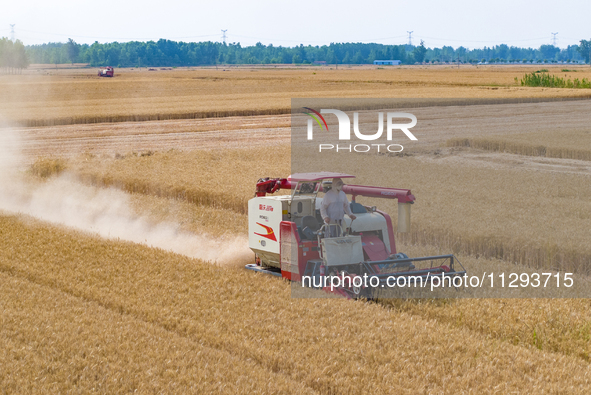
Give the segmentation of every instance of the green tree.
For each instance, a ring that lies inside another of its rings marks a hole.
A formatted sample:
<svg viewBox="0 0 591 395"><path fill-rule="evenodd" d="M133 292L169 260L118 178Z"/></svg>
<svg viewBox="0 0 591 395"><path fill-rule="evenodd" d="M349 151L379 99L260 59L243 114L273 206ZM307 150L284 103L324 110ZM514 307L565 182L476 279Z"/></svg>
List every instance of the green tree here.
<svg viewBox="0 0 591 395"><path fill-rule="evenodd" d="M579 46L577 50L581 55L584 58L585 62L589 63L591 51L591 40L581 40Z"/></svg>
<svg viewBox="0 0 591 395"><path fill-rule="evenodd" d="M326 62L329 64L334 64L338 63L338 60L333 49L329 49L328 50L326 53Z"/></svg>
<svg viewBox="0 0 591 395"><path fill-rule="evenodd" d="M351 57L349 52L347 51L343 59L342 58L342 63L344 64L348 64L351 63Z"/></svg>
<svg viewBox="0 0 591 395"><path fill-rule="evenodd" d="M26 51L25 47L20 40L13 42L4 37L5 38L0 39L0 68L4 68L7 73L13 73L22 71L22 69L27 68L29 64L29 60Z"/></svg>
<svg viewBox="0 0 591 395"><path fill-rule="evenodd" d="M551 60L555 58L558 53L561 52L559 48L552 45L542 45L539 50L542 56L542 58Z"/></svg>
<svg viewBox="0 0 591 395"><path fill-rule="evenodd" d="M2 37L0 40L0 68L7 68L8 66L12 42L7 39L6 37Z"/></svg>
<svg viewBox="0 0 591 395"><path fill-rule="evenodd" d="M361 51L357 51L352 60L352 63L355 64L360 64L364 63L364 60Z"/></svg>
<svg viewBox="0 0 591 395"><path fill-rule="evenodd" d="M424 59L427 52L427 50L424 45L424 41L422 39L419 46L415 47L412 53L415 61L421 63L422 63Z"/></svg>
<svg viewBox="0 0 591 395"><path fill-rule="evenodd" d="M497 57L501 59L505 59L508 57L509 53L509 48L506 44L502 44L495 47L495 51L497 55Z"/></svg>
<svg viewBox="0 0 591 395"><path fill-rule="evenodd" d="M13 46L13 67L14 67L20 70L27 68L29 66L29 62L28 57L26 53L25 47L21 41L17 40Z"/></svg>
<svg viewBox="0 0 591 395"><path fill-rule="evenodd" d="M78 56L80 51L80 45L76 43L73 39L69 38L67 44L66 42L66 46L67 54L68 58L72 64L76 61L78 60Z"/></svg>

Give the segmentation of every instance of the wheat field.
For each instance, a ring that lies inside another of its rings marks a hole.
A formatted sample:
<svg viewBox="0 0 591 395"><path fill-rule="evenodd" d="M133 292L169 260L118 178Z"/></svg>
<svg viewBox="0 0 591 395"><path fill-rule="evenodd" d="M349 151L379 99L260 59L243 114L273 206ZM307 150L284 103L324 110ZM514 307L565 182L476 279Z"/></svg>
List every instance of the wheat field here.
<svg viewBox="0 0 591 395"><path fill-rule="evenodd" d="M589 393L591 318L588 299L463 299L407 300L379 299L374 303L335 299L293 299L292 283L247 271L242 267L253 258L250 252L230 263L209 263L165 250L48 224L32 217L0 211L0 393L125 393L191 393ZM149 226L172 224L176 232L203 235L206 241L244 237L248 231L246 207L259 177L285 177L292 172L288 114L291 97L524 98L585 97L586 90L517 87L513 78L534 70L526 66L445 66L385 68L340 67L274 68L241 67L159 71L122 70L117 78L100 80L87 70L60 70L49 75L0 76L0 114L23 136L25 160L19 174L31 188L42 188L63 179L96 187L97 191L123 190L128 200L130 219L140 218ZM591 215L590 169L586 157L586 120L580 117L577 130L553 130L561 108L545 103L518 107L511 104L460 107L454 112L416 109L422 120L462 118L454 132L427 125L420 144L403 156L378 155L369 170L363 157L353 157L344 165L322 169L349 172L358 176L356 182L411 189L416 197L410 234L397 234L397 248L412 257L455 253L472 276L491 270L531 272L539 269L576 271L581 279L591 272L591 248L588 231ZM540 121L548 130L537 130L535 122L515 124L498 131L474 127L476 121L485 123L508 110ZM362 203L375 204L396 216L396 202L359 198ZM573 113L586 106L586 101L563 102ZM575 77L591 77L589 68L578 68ZM329 164L340 163L327 156Z"/></svg>
<svg viewBox="0 0 591 395"><path fill-rule="evenodd" d="M12 124L25 126L46 126L106 122L139 121L281 114L289 114L291 98L321 97L394 98L511 98L590 97L585 89L557 89L520 87L513 78L535 70L535 66L465 66L458 68L451 66L412 66L385 68L367 67L268 67L241 67L180 69L155 72L121 69L113 79L102 79L95 74L95 70L57 70L47 75L37 72L16 76L0 76L0 113ZM575 67L577 78L591 78L591 71L584 67ZM559 73L560 68L550 68L551 72Z"/></svg>
<svg viewBox="0 0 591 395"><path fill-rule="evenodd" d="M436 301L398 303L389 299L379 303L410 311L414 314L483 333L486 337L492 337L518 345L577 356L586 360L589 352L587 302L580 300L503 300L494 299L478 300ZM153 225L166 221L179 224L181 230L202 234L211 235L217 238L232 235L244 235L247 231L246 215L241 215L229 210L218 210L189 203L139 194L132 194L131 205L133 209L132 216L147 215ZM470 275L481 276L483 271L508 272L515 271L528 272L527 268L512 265L504 261L471 257L460 252L460 260L468 268ZM423 246L401 243L399 238L398 249L412 256L438 255L447 251L441 246ZM243 262L236 261L224 265L243 272ZM497 312L497 308L504 308L513 314L499 316Z"/></svg>
<svg viewBox="0 0 591 395"><path fill-rule="evenodd" d="M477 274L482 266L490 268L493 264L481 258L493 257L535 268L552 268L563 265L565 269L588 272L588 238L585 232L589 216L588 191L580 188L586 176L545 173L539 174L521 170L475 169L457 172L455 163L427 163L416 157L396 158L397 173L394 186L410 187L419 199L413 208L413 230L409 235L398 234L399 249L414 257L452 252L472 258L461 258L472 274ZM488 299L446 302L406 303L386 301L386 305L423 317L479 332L488 337L519 345L572 355L587 360L589 355L587 302L582 300L509 300ZM186 226L193 231L219 231L219 224L225 216L234 218L232 232L245 233L247 226L241 196L253 193L242 179L255 181L261 169L254 166L264 149L235 150L226 156L224 152L181 152L143 156L132 155L117 160L105 158L81 162L84 170L94 169L123 177L123 181L112 180L113 184L127 185L126 190L133 191L124 175L142 173L146 179L159 180L172 189L175 177L188 185L198 185L202 188L223 191L227 197L236 199L230 207L216 209L211 222L203 216ZM134 195L138 201L138 212L150 212L162 218L171 211L165 199L144 195L145 191ZM172 210L177 220L195 217L202 210L175 194L163 195L176 199L184 210ZM361 179L375 180L375 174L368 175L360 163L346 170L359 175ZM505 205L502 197L508 188L512 191L512 205ZM373 202L395 214L396 208L382 200ZM374 159L385 169L392 158L386 156ZM289 170L277 161L273 177ZM275 152L286 159L289 155L289 146ZM465 211L465 199L475 202L471 212ZM569 226L560 224L564 217L569 217ZM573 213L580 216L579 222L570 220ZM516 215L523 216L528 221L515 221ZM456 185L454 189L446 192L446 184ZM441 223L451 223L452 228L441 228ZM564 191L577 191L577 195L564 195ZM155 185L148 190L167 190ZM539 211L547 213L536 222ZM495 227L482 227L489 220ZM545 223L554 223L551 228L543 229ZM533 204L529 201L533 196L540 200ZM499 308L512 314L498 314ZM572 267L578 260L583 267ZM507 184L507 180L513 180L515 187ZM212 162L217 164L203 172ZM81 166L75 160L71 166ZM458 212L464 212L463 216L454 216ZM237 175L236 168L243 168Z"/></svg>
<svg viewBox="0 0 591 395"><path fill-rule="evenodd" d="M476 332L405 312L374 305L343 300L292 300L289 283L253 273L236 276L233 270L208 265L180 256L130 243L104 240L46 225L27 218L2 215L0 219L3 241L0 256L3 310L0 340L3 344L2 359L7 362L1 384L7 389L28 389L33 392L62 391L74 388L106 392L198 390L225 393L308 393L397 393L486 391L585 392L588 387L588 363L579 358L549 351L545 352L484 337ZM223 365L223 376L218 370Z"/></svg>

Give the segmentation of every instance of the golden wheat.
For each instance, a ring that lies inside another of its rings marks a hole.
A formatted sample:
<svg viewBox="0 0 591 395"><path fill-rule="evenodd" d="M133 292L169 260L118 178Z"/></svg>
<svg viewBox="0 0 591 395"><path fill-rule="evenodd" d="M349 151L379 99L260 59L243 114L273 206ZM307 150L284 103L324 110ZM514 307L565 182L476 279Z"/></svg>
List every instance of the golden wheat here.
<svg viewBox="0 0 591 395"><path fill-rule="evenodd" d="M233 68L226 70L202 69L169 71L161 73L122 71L120 76L107 81L94 76L94 71L61 71L49 76L32 75L12 76L0 80L0 114L9 121L25 126L39 126L102 122L141 121L247 115L282 114L290 113L290 98L323 97L393 97L424 98L585 97L589 94L583 90L535 88L517 86L513 78L534 70L530 67L484 67L466 66L459 69L448 67L408 67L379 69L363 67L282 69L278 68ZM580 69L579 77L589 76L587 69Z"/></svg>
<svg viewBox="0 0 591 395"><path fill-rule="evenodd" d="M466 328L481 333L487 338L492 338L529 348L575 356L586 361L591 361L591 318L590 301L586 299L528 299L528 292L523 292L524 298L501 298L428 299L418 300L382 299L380 303L397 311L403 311L429 319L433 319L460 328ZM486 273L532 273L537 271L497 260L469 257L460 253L458 257L471 276L481 277ZM398 243L399 250L413 257L440 255L442 251L438 245L428 247ZM590 278L577 275L578 286L588 287ZM498 296L510 294L502 291ZM478 294L486 295L490 290ZM587 293L582 291L579 295Z"/></svg>
<svg viewBox="0 0 591 395"><path fill-rule="evenodd" d="M65 160L60 158L39 158L31 165L30 170L31 174L42 178L46 178L55 175L57 175L64 171L66 168Z"/></svg>
<svg viewBox="0 0 591 395"><path fill-rule="evenodd" d="M249 389L264 392L282 392L286 385L294 385L288 392L353 393L395 393L486 391L495 388L500 391L573 392L584 393L588 388L588 364L580 359L482 338L482 334L375 305L344 300L292 299L289 284L274 278L201 264L191 259L138 245L101 239L65 231L21 217L0 217L0 232L5 243L0 245L0 270L6 283L16 288L14 293L2 287L9 301L23 293L22 323L0 327L6 353L20 348L10 346L18 343L35 344L35 364L7 353L12 363L4 365L4 371L41 391L66 390L76 385L93 389L105 382L112 383L108 390L114 392L137 389L164 390L178 383L190 386L194 373L187 366L209 369L208 360L225 371L231 369L226 379L209 376L206 370L195 378L215 390ZM159 346L150 348L151 338L148 330L158 337ZM200 347L214 350L222 355L200 353ZM95 369L93 375L87 375L84 370L90 363ZM241 381L240 372L248 372L249 384ZM137 381L118 380L131 377L128 373L137 372ZM43 297L38 318L34 305ZM93 323L104 318L104 322L93 330ZM24 282L30 290L19 288L18 282ZM12 317L15 308L11 307L7 316ZM51 369L38 371L44 365Z"/></svg>
<svg viewBox="0 0 591 395"><path fill-rule="evenodd" d="M588 360L591 345L588 340L590 316L586 300L501 300L413 301L404 302L387 299L379 303L423 317L480 332L489 337L509 342L517 345L572 355ZM130 205L133 210L132 215L140 216L154 225L161 223L176 223L182 230L219 237L230 235L244 235L247 231L246 215L241 215L231 211L193 205L185 202L132 193L130 197ZM526 268L507 263L467 257L461 251L459 257L471 276L481 277L484 272L529 272ZM398 250L414 257L438 255L446 251L440 246L426 247L401 243L398 236ZM227 266L243 270L244 261L249 261L250 255ZM504 309L504 313L499 316L499 309ZM577 277L577 284L584 279ZM487 297L498 295L493 293ZM523 296L528 297L527 291Z"/></svg>
<svg viewBox="0 0 591 395"><path fill-rule="evenodd" d="M493 136L486 138L455 138L447 140L446 146L451 147L468 147L490 151L511 153L520 155L550 157L553 158L582 160L591 161L591 131L567 131L559 130L557 131L533 132L518 134Z"/></svg>
<svg viewBox="0 0 591 395"><path fill-rule="evenodd" d="M285 177L290 174L289 160L290 148L286 145L271 148L255 148L224 151L200 151L184 152L174 151L146 156L136 155L128 155L115 160L110 158L85 156L72 162L72 169L82 181L93 185L118 187L128 192L145 194L182 200L192 203L222 209L229 209L239 213L246 213L248 200L254 196L255 186L258 179L265 176L278 177Z"/></svg>
<svg viewBox="0 0 591 395"><path fill-rule="evenodd" d="M205 346L165 328L104 305L102 300L87 300L25 278L0 272L0 302L2 309L0 332L0 386L5 393L47 393L90 392L113 393L133 392L198 393L222 393L233 394L307 392L302 384L243 359L230 352Z"/></svg>
<svg viewBox="0 0 591 395"><path fill-rule="evenodd" d="M364 157L353 155L349 161L336 161L335 155L326 155L323 163L308 162L313 168L296 170L317 171L320 165L323 169L333 169L339 162L342 171L357 175L359 180L354 182L412 189L418 198L413 210L413 225L409 234L400 234L400 240L409 244L438 245L443 250L495 258L537 268L556 268L583 273L591 271L591 247L588 242L587 230L591 212L589 201L591 186L586 175L557 174L514 169L460 168L454 163L424 161L422 157L393 158L386 156L375 157L374 166L368 169ZM229 209L242 214L247 212L247 202L253 195L255 181L262 176L287 176L293 170L288 166L289 146L273 149L277 161L260 160L268 155L268 149L249 149L207 152L203 151L158 153L147 157L130 156L120 160L96 158L92 160L72 161L68 166L83 179L97 185L114 185L128 191L175 198L219 209ZM397 213L395 203L382 200L373 202L391 213Z"/></svg>

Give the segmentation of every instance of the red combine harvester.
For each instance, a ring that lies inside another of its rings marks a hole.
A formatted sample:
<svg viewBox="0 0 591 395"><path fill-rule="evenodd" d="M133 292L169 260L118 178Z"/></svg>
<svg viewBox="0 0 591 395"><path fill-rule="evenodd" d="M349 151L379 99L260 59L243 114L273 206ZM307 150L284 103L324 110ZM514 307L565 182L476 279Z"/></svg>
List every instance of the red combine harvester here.
<svg viewBox="0 0 591 395"><path fill-rule="evenodd" d="M99 69L98 76L103 77L114 77L114 68L109 66L104 68Z"/></svg>
<svg viewBox="0 0 591 395"><path fill-rule="evenodd" d="M344 185L342 190L351 197L350 208L356 219L352 220L345 215L343 230L337 237L330 237L335 234L324 222L320 214L322 196L330 187L330 180L334 178L349 179L355 176L340 173L321 172L294 174L287 178L261 179L257 182L255 196L248 204L249 226L249 246L255 254L255 263L247 265L247 269L263 272L300 282L306 277L315 279L318 285L324 276L368 276L383 287L387 280L402 276L420 278L427 283L435 277L463 276L466 271L453 255L410 258L396 249L393 224L389 215L373 206L365 206L355 201L358 196L375 198L398 199L398 232L408 232L410 228L410 208L415 199L410 190L356 185ZM371 287L347 286L336 291L347 297L371 297ZM291 195L266 196L275 193L280 189L291 189ZM456 264L460 266L460 270L455 269Z"/></svg>

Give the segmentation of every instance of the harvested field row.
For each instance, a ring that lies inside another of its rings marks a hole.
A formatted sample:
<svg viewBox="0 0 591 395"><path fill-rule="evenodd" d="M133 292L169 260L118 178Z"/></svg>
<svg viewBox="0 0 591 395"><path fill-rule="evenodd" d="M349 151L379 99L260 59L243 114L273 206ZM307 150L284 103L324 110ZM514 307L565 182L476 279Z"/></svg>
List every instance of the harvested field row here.
<svg viewBox="0 0 591 395"><path fill-rule="evenodd" d="M290 117L286 116L233 117L225 118L169 121L134 122L107 124L74 125L31 128L18 128L4 129L1 133L11 133L18 136L18 148L26 158L35 158L41 156L59 156L63 157L78 156L82 153L115 156L124 156L132 153L147 154L154 151L210 149L271 146L279 144L288 144L290 135Z"/></svg>
<svg viewBox="0 0 591 395"><path fill-rule="evenodd" d="M88 70L71 71L66 69L50 76L31 75L5 76L0 79L0 113L7 121L25 126L35 126L98 122L138 121L263 114L289 114L290 98L325 97L342 97L471 98L573 98L590 96L586 90L518 87L513 78L536 68L524 67L479 67L469 66L459 69L433 66L378 69L362 67L331 70L326 68L278 69L235 69L228 71L209 69L182 70L159 73L125 71L119 76L107 81L94 76L87 78ZM588 70L581 68L576 76L585 77Z"/></svg>
<svg viewBox="0 0 591 395"><path fill-rule="evenodd" d="M45 225L25 218L2 216L0 230L4 243L0 244L0 271L19 282L24 279L93 305L97 304L115 319L142 321L136 325L110 327L117 337L124 340L126 331L141 343L142 330L166 331L159 341L162 345L148 354L173 360L169 350L174 349L173 339L177 337L232 356L253 383L274 383L279 376L284 383L293 380L313 391L324 393L395 393L484 391L495 388L503 392L520 391L585 393L589 385L588 364L579 359L549 352L545 353L483 338L480 334L399 311L393 312L376 305L340 300L291 300L289 284L274 278L248 273L249 282L232 270L206 265L184 257L129 243L107 241ZM110 337L110 331L87 334L87 341L70 334L73 351L90 354L92 346L102 343L99 336ZM56 322L51 337L61 339L69 332L67 306L54 300ZM43 332L27 332L24 341L39 344L36 354L41 364L52 357L52 343L43 343ZM89 381L78 385L92 385L106 377L115 392L131 386L127 383L114 382L117 373L103 369L98 377L81 376ZM117 347L110 347L93 357L98 366L105 366L106 359L119 357ZM146 354L144 348L124 348L131 361L140 361ZM185 371L171 369L165 373L168 381L181 382ZM194 357L204 365L208 358L189 349L185 358ZM34 383L47 392L52 384L47 380ZM85 337L86 325L78 325L80 337ZM277 387L269 387L261 392L282 391ZM6 366L10 373L20 365L11 364ZM27 379L33 374L25 369L21 374ZM248 369L247 360L261 368ZM149 384L159 389L157 379ZM67 353L54 364L68 359ZM34 317L24 321L35 325ZM289 392L302 392L295 386ZM276 372L272 378L267 370ZM228 380L240 380L236 375Z"/></svg>
<svg viewBox="0 0 591 395"><path fill-rule="evenodd" d="M122 156L133 152L145 154L150 151L228 149L255 147L272 147L264 157L275 157L274 151L277 144L290 144L290 115L277 116L236 117L209 119L76 125L30 128L15 128L11 129L20 139L22 152L29 158L41 156L76 156L83 152L97 155ZM588 110L589 100L556 102L500 104L474 104L482 101L473 101L471 105L455 106L440 106L412 108L411 112L417 116L419 123L413 130L419 140L405 146L405 153L414 154L439 150L452 138L474 138L495 139L501 132L509 141L514 134L518 140L523 133L541 133L547 143L564 147L550 137L556 131L567 125L571 134L583 135L591 122L591 114ZM375 119L370 112L361 112L360 119L362 130L370 130L375 127ZM447 103L441 100L431 100L436 104Z"/></svg>
<svg viewBox="0 0 591 395"><path fill-rule="evenodd" d="M142 136L155 136L169 134L185 134L189 133L204 134L216 132L229 139L232 135L241 130L251 132L256 138L256 133L263 129L282 129L289 128L291 120L289 115L276 115L272 116L258 116L199 119L180 121L129 122L124 124L118 123L98 125L75 125L56 127L25 128L17 129L21 136L28 141L49 144L54 141L61 142L78 139L104 139L116 137L125 138L138 138Z"/></svg>
<svg viewBox="0 0 591 395"><path fill-rule="evenodd" d="M591 161L591 140L591 131L562 131L558 131L530 132L521 134L503 135L486 138L455 138L447 140L446 146L451 147L467 147L496 152L503 152L521 155L534 156Z"/></svg>

